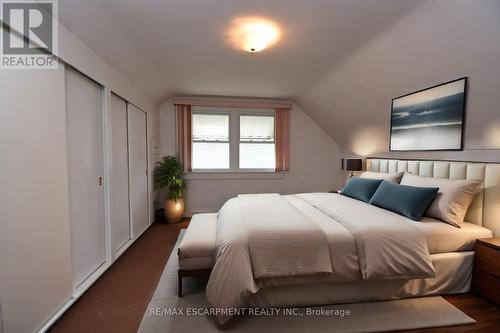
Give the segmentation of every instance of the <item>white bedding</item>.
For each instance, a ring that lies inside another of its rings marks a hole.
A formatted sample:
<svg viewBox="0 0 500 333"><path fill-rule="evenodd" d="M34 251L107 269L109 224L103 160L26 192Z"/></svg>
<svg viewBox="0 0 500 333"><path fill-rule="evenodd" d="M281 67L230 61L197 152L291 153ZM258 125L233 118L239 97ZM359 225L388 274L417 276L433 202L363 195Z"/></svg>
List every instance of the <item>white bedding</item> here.
<svg viewBox="0 0 500 333"><path fill-rule="evenodd" d="M372 280L402 278L416 278L433 277L435 273L432 267L424 235L416 228L412 224L406 223L406 219L401 216L365 203L339 194L323 193L309 193L294 195L328 216L335 222L342 224L351 233L353 241L356 247L360 271L364 280ZM338 256L339 251L332 260L332 266L343 259ZM337 242L334 237L333 242Z"/></svg>
<svg viewBox="0 0 500 333"><path fill-rule="evenodd" d="M427 217L423 217L421 221L415 221L409 220L409 222L415 225L425 236L430 254L468 251L474 250L475 240L481 238L489 238L493 237L493 232L490 230L475 224L465 222L461 224L461 228L458 228L451 225L435 219Z"/></svg>
<svg viewBox="0 0 500 333"><path fill-rule="evenodd" d="M404 219L409 223L419 230L424 234L428 248L429 254L469 251L473 251L476 239L493 237L492 231L479 225L465 222L458 228L433 218L424 216L420 221L415 221L408 219ZM285 197L299 207L304 214L308 215L320 225L329 239L330 246L336 246L345 249L347 243L351 242L352 236L348 230L340 224L336 223L332 223L332 218L301 200L297 200L296 195L290 195ZM354 247L349 255L352 256L357 252ZM346 200L356 200L347 197ZM389 214L397 214L388 211Z"/></svg>
<svg viewBox="0 0 500 333"><path fill-rule="evenodd" d="M386 300L433 295L458 294L470 291L472 272L474 252L470 251L456 252L436 254L431 255L432 262L437 274L436 278L403 280L356 281L350 282L326 282L314 281L310 283L264 287L260 288L257 293L252 295L248 301L247 306L254 307L272 307L305 306L324 304L351 303Z"/></svg>
<svg viewBox="0 0 500 333"><path fill-rule="evenodd" d="M303 276L332 273L328 242L321 228L313 221L304 216L300 210L279 194L247 194L237 196L238 212L240 214L247 241L254 279L291 276Z"/></svg>
<svg viewBox="0 0 500 333"><path fill-rule="evenodd" d="M248 229L249 222L242 214L241 204L247 214L251 209L251 201L240 203L236 198L228 201L221 210L218 217L216 249L216 261L207 288L207 299L212 306L218 308L231 308L244 306L249 297L263 287L334 281L373 281L391 279L404 279L427 278L435 276L424 234L405 218L376 207L336 194L320 193L286 196L282 197L306 219L320 228L324 234L328 245L332 273L325 275L302 275L299 270L297 276L291 274L255 279L255 271L266 271L254 266L259 263L252 259L250 244L260 237L258 223L252 226L249 234ZM280 214L274 210L273 201L257 200L256 210L251 214L265 224L273 223L269 217L258 216L269 214L276 219ZM258 251L260 256L273 257L274 265L279 265L279 258L287 248L276 247L276 253ZM286 230L282 228L285 219L279 223L279 237L286 237ZM219 316L218 320L222 323L228 320L230 316ZM289 211L283 215L289 217Z"/></svg>

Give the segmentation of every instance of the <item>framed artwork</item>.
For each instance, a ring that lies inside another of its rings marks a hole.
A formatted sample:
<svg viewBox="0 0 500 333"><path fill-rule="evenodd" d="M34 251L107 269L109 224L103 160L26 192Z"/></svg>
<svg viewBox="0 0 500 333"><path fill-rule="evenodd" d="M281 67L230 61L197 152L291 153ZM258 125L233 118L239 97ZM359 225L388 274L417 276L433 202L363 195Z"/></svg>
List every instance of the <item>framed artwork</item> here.
<svg viewBox="0 0 500 333"><path fill-rule="evenodd" d="M428 88L409 94L398 97L393 99L391 107L390 151L430 151L463 150L463 134L464 130L467 77L459 79Z"/></svg>

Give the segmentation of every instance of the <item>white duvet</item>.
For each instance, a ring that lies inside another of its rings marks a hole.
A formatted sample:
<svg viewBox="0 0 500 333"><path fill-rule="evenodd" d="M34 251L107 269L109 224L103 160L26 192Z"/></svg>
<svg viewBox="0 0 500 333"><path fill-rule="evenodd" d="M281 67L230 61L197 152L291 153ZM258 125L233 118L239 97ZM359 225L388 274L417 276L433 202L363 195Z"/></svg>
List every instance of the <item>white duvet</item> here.
<svg viewBox="0 0 500 333"><path fill-rule="evenodd" d="M343 281L426 278L435 276L424 235L405 218L396 214L338 194L324 193L312 193L284 196L276 194L242 195L225 202L218 215L216 246L216 260L206 290L208 301L212 307L220 309L231 309L245 306L248 297L262 287L324 281ZM231 318L226 315L220 315L217 319L222 324Z"/></svg>

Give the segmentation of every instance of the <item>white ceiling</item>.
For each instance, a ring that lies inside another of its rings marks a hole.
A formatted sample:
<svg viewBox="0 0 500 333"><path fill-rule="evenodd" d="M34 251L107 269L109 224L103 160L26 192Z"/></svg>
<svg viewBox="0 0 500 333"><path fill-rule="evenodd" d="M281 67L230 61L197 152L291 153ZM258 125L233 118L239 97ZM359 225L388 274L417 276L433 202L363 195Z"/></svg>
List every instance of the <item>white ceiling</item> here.
<svg viewBox="0 0 500 333"><path fill-rule="evenodd" d="M60 21L70 30L106 61L119 71L147 95L159 103L174 95L208 95L270 97L300 100L307 98L304 94L352 53L399 20L416 6L416 0L273 0L163 0L59 0ZM283 30L283 37L276 45L253 56L243 51L233 49L226 37L232 19L243 16L261 16L274 20Z"/></svg>

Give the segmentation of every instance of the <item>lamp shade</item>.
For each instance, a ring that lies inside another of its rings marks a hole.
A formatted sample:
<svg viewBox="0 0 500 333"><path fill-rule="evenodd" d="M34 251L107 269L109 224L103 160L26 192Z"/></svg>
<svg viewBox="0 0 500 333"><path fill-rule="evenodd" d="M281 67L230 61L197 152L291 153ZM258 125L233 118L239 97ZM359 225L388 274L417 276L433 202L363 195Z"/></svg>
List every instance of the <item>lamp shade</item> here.
<svg viewBox="0 0 500 333"><path fill-rule="evenodd" d="M342 159L342 170L345 171L361 171L362 169L362 159Z"/></svg>

